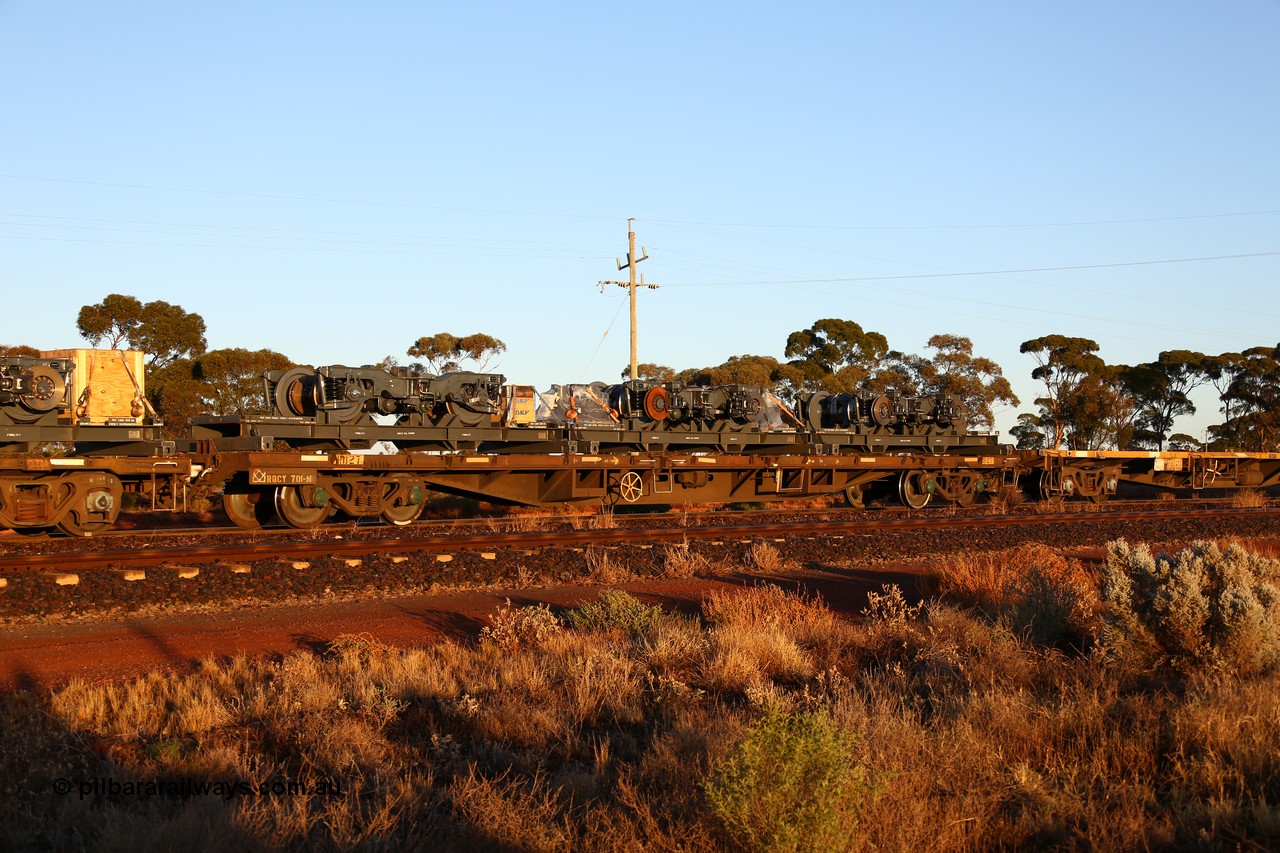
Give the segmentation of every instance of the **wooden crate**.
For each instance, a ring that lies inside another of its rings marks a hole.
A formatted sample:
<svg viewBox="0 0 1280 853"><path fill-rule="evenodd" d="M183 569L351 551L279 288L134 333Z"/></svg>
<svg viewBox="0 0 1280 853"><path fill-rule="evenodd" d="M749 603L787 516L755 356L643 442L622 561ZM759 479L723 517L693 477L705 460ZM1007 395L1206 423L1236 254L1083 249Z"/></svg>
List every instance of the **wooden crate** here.
<svg viewBox="0 0 1280 853"><path fill-rule="evenodd" d="M70 378L72 409L76 422L95 424L116 423L143 423L145 413L144 352L133 350L64 349L41 352L41 358L65 358L74 360L75 368Z"/></svg>

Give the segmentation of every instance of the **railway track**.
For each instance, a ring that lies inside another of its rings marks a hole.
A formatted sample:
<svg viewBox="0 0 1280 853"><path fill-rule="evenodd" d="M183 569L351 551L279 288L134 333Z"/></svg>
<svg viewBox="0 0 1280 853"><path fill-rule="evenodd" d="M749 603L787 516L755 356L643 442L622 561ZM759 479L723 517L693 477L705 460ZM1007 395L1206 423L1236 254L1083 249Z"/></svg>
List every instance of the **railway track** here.
<svg viewBox="0 0 1280 853"><path fill-rule="evenodd" d="M585 526L598 530L600 519L607 519L610 526L640 526L678 519L681 525L689 526L734 519L753 525L754 519L819 517L835 519L883 519L909 513L924 513L920 517L970 515L989 511L985 504L970 508L944 507L915 510L896 506L856 508L837 505L817 507L774 507L759 509L725 509L673 511L666 510L603 514L483 515L452 518L420 518L405 526L389 525L377 519L353 519L343 522L331 522L309 534L341 535L353 531L376 533L383 532L401 536L410 531L439 530L454 532L476 529L492 532L516 532L522 529L578 529ZM84 539L73 538L61 533L21 536L10 543L49 542L100 542L129 537L155 539L186 537L252 536L256 537L297 537L300 531L284 525L268 526L250 532L233 524L214 522L191 525L165 524L131 527L126 523ZM1060 504L1061 514L1087 514L1102 516L1115 512L1169 509L1171 502L1156 500L1110 501L1103 505L1082 502ZM1201 498L1191 502L1178 502L1178 509L1194 509L1233 506L1232 498ZM1038 514L1037 504L1027 504L1030 514Z"/></svg>
<svg viewBox="0 0 1280 853"><path fill-rule="evenodd" d="M891 531L934 530L1076 524L1103 521L1111 523L1234 519L1241 518L1280 519L1280 508L1194 508L1155 512L1143 510L1003 516L987 515L910 517L863 519L831 519L726 525L677 526L518 532L492 532L368 539L284 539L273 537L271 542L232 543L165 547L149 547L0 556L0 574L147 566L284 559L300 560L327 557L354 559L372 555L425 553L453 551L574 547L705 540L867 535Z"/></svg>

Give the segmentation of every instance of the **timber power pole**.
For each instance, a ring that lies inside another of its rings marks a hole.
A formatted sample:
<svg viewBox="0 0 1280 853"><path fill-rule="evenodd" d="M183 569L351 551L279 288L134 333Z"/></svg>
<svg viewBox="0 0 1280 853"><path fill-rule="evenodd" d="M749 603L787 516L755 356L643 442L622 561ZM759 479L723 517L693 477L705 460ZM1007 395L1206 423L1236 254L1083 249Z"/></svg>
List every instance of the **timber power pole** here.
<svg viewBox="0 0 1280 853"><path fill-rule="evenodd" d="M630 309L630 376L632 380L638 379L637 314L637 306L636 291L637 287L646 287L650 289L658 289L659 285L644 282L644 276L640 275L637 283L636 265L648 258L647 251L641 246L641 257L635 257L635 235L632 225L634 218L628 218L628 246L627 261L624 265L621 259L617 259L618 270L629 269L629 280L625 282L621 281L600 281L601 291L606 285L613 284L629 289Z"/></svg>

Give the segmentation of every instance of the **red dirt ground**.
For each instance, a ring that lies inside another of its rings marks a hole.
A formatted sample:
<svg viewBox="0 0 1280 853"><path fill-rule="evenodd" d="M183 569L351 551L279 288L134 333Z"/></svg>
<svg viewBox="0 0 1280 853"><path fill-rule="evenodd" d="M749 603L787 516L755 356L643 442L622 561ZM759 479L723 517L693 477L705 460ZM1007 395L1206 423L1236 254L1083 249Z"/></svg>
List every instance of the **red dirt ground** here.
<svg viewBox="0 0 1280 853"><path fill-rule="evenodd" d="M97 681L136 676L155 669L190 670L199 660L244 655L281 655L304 649L318 651L342 635L365 635L394 646L413 648L447 638L474 638L487 623L488 616L509 599L516 606L546 604L556 609L574 606L597 595L601 587L569 586L562 587L428 594L378 599L231 609L195 614L140 615L7 628L0 640L0 690L54 688L74 678ZM708 592L760 581L819 594L835 611L855 615L865 606L867 592L878 592L884 584L897 584L910 599L924 595L926 578L917 567L869 570L831 569L761 577L742 575L730 578L640 581L618 585L644 601L687 612L695 611Z"/></svg>

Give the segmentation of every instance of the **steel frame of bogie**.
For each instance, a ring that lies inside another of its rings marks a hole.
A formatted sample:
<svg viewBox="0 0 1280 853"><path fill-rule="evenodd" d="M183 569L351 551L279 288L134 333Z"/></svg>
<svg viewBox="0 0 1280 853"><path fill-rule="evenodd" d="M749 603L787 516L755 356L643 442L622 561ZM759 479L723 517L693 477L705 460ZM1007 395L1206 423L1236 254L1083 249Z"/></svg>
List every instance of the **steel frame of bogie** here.
<svg viewBox="0 0 1280 853"><path fill-rule="evenodd" d="M0 524L15 530L43 530L61 526L69 532L87 535L110 526L118 515L123 488L120 480L110 473L99 471L63 471L40 475L18 476L0 476Z"/></svg>
<svg viewBox="0 0 1280 853"><path fill-rule="evenodd" d="M110 527L119 518L124 493L136 493L148 497L151 510L178 510L185 505L186 489L199 467L191 458L183 456L145 456L127 457L89 456L51 457L27 455L23 456L0 456L0 527L26 532L40 532L59 528L72 535L90 535Z"/></svg>

